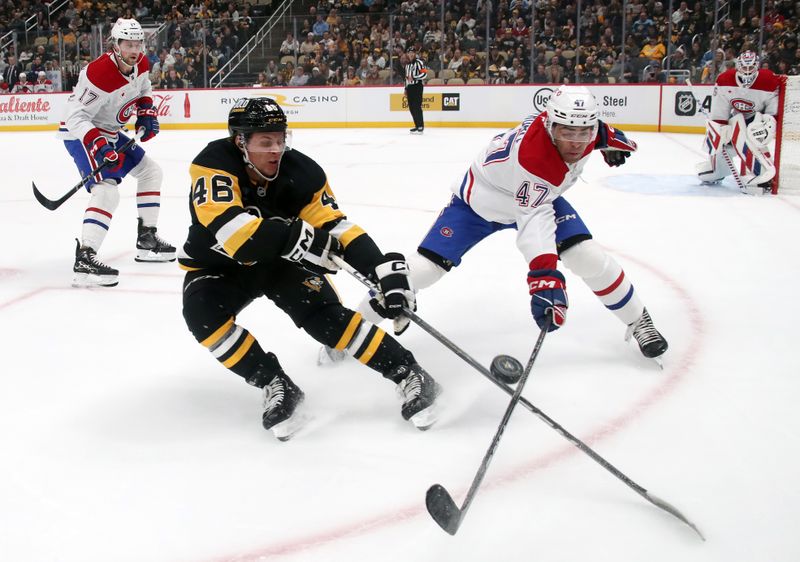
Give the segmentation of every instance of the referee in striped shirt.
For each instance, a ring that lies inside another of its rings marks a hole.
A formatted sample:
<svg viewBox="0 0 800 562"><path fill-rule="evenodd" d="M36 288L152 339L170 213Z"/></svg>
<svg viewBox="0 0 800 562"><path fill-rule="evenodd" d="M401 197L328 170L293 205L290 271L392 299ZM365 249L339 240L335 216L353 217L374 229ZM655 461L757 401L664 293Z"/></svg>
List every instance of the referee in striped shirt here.
<svg viewBox="0 0 800 562"><path fill-rule="evenodd" d="M405 66L405 91L408 102L408 106L415 126L410 130L411 134L422 134L424 130L424 124L422 104L423 100L423 81L426 76L426 67L422 60L418 58L414 48L410 47L407 52L409 62Z"/></svg>

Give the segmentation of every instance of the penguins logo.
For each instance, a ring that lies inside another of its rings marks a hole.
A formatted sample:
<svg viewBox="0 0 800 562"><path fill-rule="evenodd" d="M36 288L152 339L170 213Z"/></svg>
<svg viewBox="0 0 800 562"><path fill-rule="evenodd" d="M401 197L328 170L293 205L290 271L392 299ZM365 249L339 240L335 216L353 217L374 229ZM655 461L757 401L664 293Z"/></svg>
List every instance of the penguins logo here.
<svg viewBox="0 0 800 562"><path fill-rule="evenodd" d="M322 279L318 276L314 276L305 279L302 284L307 287L307 288L316 292L320 292L322 288L323 284Z"/></svg>

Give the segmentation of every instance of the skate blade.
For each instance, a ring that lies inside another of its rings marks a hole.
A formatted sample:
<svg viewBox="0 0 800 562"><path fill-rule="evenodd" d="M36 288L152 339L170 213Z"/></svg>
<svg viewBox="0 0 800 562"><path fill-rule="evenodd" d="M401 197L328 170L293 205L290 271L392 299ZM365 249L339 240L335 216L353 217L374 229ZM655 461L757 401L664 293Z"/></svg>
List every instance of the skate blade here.
<svg viewBox="0 0 800 562"><path fill-rule="evenodd" d="M284 442L289 440L306 427L313 418L304 405L304 400L297 408L290 418L273 426L270 430L279 441Z"/></svg>
<svg viewBox="0 0 800 562"><path fill-rule="evenodd" d="M134 259L137 262L172 262L176 260L177 252L165 253L158 253L147 250L139 249Z"/></svg>
<svg viewBox="0 0 800 562"><path fill-rule="evenodd" d="M72 286L76 288L97 287L112 287L118 285L118 276L100 276L83 273L78 273L73 277Z"/></svg>
<svg viewBox="0 0 800 562"><path fill-rule="evenodd" d="M347 358L346 352L333 349L323 345L318 351L317 364L319 366L328 366L340 363Z"/></svg>
<svg viewBox="0 0 800 562"><path fill-rule="evenodd" d="M439 412L438 401L437 401L427 408L422 410L409 418L409 420L419 431L426 431L432 427L439 419Z"/></svg>

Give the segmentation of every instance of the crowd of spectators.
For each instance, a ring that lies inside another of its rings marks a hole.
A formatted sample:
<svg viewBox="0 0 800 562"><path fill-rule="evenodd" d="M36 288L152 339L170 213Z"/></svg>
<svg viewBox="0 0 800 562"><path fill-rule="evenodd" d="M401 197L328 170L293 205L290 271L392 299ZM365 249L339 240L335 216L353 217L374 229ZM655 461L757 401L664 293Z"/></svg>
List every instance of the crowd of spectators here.
<svg viewBox="0 0 800 562"><path fill-rule="evenodd" d="M317 0L316 4L302 4L309 15L287 18L280 28L289 31L262 70L239 82L264 87L317 85L374 85L402 83L407 48L414 46L430 70L430 77L450 83L554 83L667 82L690 76L697 82L710 83L745 49L758 50L760 36L764 43L759 52L762 66L783 74L797 74L800 61L796 4L780 0L766 0L765 17L761 19L761 1L744 1L723 12L714 41L714 3L708 0L674 2L672 14L661 0L582 0L580 14L575 0L445 0L444 18L440 3L433 0ZM0 35L15 29L23 37L26 18L36 14L37 24L18 55L6 46L0 64L5 77L11 65L33 82L42 71L48 79L53 71L62 73L61 89L70 90L81 67L99 53L92 53L93 26L104 24L106 33L117 17L134 17L144 24L167 22L159 43L146 49L155 88L204 87L208 80L252 34L268 7L221 0L178 0L168 4L160 0L73 0L49 19L41 0L6 1L0 5ZM5 80L5 89L12 91L15 85Z"/></svg>
<svg viewBox="0 0 800 562"><path fill-rule="evenodd" d="M531 0L446 0L443 19L440 4L431 0L406 0L387 4L388 13L374 13L359 0L320 0L295 28L299 30L298 37L288 33L273 61L257 77L256 85L268 86L336 84L341 85L401 83L406 50L414 45L433 76L449 83L550 83L673 82L690 77L697 82L710 83L745 49L759 51L762 67L784 74L798 74L800 53L797 49L798 15L794 2L766 0L764 22L760 16L761 2L743 2L720 14L717 41L714 37L714 3L710 1L674 2L672 13L661 0L583 0L580 14L575 1L537 0L533 18ZM531 34L536 42L531 49Z"/></svg>
<svg viewBox="0 0 800 562"><path fill-rule="evenodd" d="M136 19L145 26L156 28L165 22L165 27L148 44L146 55L151 64L151 78L156 88L204 87L206 78L215 72L254 32L259 19L267 15L270 5L254 5L223 0L177 0L173 2L162 0L75 0L68 2L49 17L46 6L39 0L22 0L19 4L8 0L0 4L0 34L3 38L0 70L5 72L9 65L16 67L17 71L36 76L43 70L49 78L52 71L59 79L61 90L71 90L82 68L106 49L98 37L107 38L113 23L120 17ZM0 88L12 92L17 82L4 80ZM12 41L12 32L16 32L16 42Z"/></svg>

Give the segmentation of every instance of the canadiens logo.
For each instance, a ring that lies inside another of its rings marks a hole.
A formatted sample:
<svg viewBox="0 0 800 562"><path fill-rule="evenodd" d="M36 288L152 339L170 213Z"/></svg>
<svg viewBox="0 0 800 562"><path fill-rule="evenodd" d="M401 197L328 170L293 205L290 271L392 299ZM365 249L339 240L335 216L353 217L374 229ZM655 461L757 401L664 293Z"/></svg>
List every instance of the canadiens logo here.
<svg viewBox="0 0 800 562"><path fill-rule="evenodd" d="M738 111L742 113L749 113L753 112L755 107L753 102L749 100L740 98L736 98L731 100L731 106Z"/></svg>
<svg viewBox="0 0 800 562"><path fill-rule="evenodd" d="M125 104L119 111L116 117L117 121L122 125L128 122L131 116L135 114L136 110L136 100L134 99Z"/></svg>
<svg viewBox="0 0 800 562"><path fill-rule="evenodd" d="M310 277L305 279L302 284L311 290L316 292L320 292L323 286L323 282L321 278L317 276L313 276L315 277Z"/></svg>
<svg viewBox="0 0 800 562"><path fill-rule="evenodd" d="M450 238L453 234L453 230L449 227L442 227L440 230L440 234L445 237Z"/></svg>

